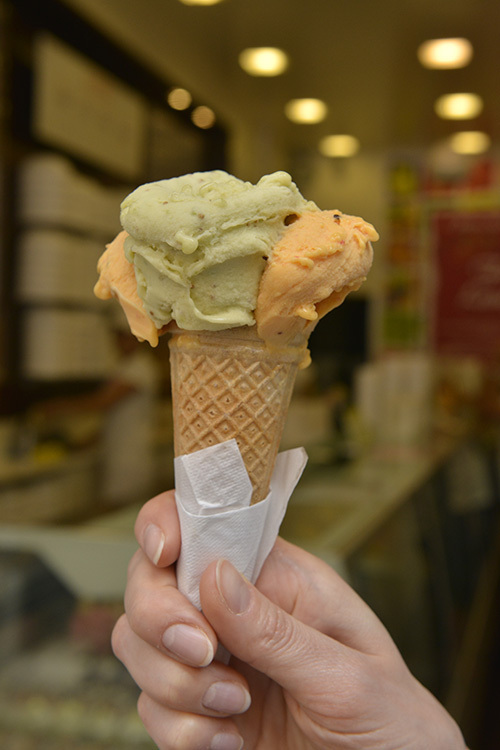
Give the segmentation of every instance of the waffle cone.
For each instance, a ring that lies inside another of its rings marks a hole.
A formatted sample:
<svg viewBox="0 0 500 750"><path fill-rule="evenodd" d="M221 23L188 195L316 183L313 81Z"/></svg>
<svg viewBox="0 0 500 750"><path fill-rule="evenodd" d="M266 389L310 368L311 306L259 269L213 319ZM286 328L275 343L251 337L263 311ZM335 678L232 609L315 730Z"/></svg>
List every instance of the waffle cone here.
<svg viewBox="0 0 500 750"><path fill-rule="evenodd" d="M175 456L184 455L234 438L237 442L253 487L252 503L257 503L267 496L298 367L304 358L305 342L279 350L269 350L252 328L239 328L218 332L176 332L169 340L171 371Z"/></svg>

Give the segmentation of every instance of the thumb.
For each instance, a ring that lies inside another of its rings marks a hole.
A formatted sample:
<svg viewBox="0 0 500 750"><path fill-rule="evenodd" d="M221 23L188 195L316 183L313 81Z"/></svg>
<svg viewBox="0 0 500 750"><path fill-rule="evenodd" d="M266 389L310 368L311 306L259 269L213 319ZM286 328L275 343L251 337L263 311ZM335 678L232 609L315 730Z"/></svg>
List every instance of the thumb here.
<svg viewBox="0 0 500 750"><path fill-rule="evenodd" d="M251 584L226 560L220 560L205 571L200 584L200 593L203 612L214 628L223 644L234 656L268 676L290 693L302 704L312 706L329 691L330 698L336 691L336 686L345 685L346 675L352 676L359 655L353 650L301 622L268 599Z"/></svg>

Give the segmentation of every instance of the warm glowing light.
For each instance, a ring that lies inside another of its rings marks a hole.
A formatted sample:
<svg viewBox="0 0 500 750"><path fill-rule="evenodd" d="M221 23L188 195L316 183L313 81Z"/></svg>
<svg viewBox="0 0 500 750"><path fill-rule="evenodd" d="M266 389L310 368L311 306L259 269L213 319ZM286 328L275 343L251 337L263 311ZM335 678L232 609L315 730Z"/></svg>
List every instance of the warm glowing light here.
<svg viewBox="0 0 500 750"><path fill-rule="evenodd" d="M453 134L450 139L450 144L451 148L455 153L467 155L472 155L484 153L490 147L491 141L490 137L485 133L481 131L464 131Z"/></svg>
<svg viewBox="0 0 500 750"><path fill-rule="evenodd" d="M217 4L223 0L180 0L180 2L186 5L196 6L209 6Z"/></svg>
<svg viewBox="0 0 500 750"><path fill-rule="evenodd" d="M359 140L354 136L346 134L339 134L335 135L329 135L322 138L319 144L319 150L324 156L331 157L350 157L354 155L359 151L360 145Z"/></svg>
<svg viewBox="0 0 500 750"><path fill-rule="evenodd" d="M445 95L438 98L434 106L436 112L441 118L458 120L463 119L470 119L479 115L483 108L483 101L480 96L472 93L458 93Z"/></svg>
<svg viewBox="0 0 500 750"><path fill-rule="evenodd" d="M256 47L254 48L248 48L242 51L239 56L239 63L243 70L249 74L255 76L265 76L269 77L279 75L285 72L288 67L289 61L288 55L281 49L272 47Z"/></svg>
<svg viewBox="0 0 500 750"><path fill-rule="evenodd" d="M417 51L418 59L425 68L442 69L448 69L465 67L470 61L473 55L473 48L469 40L462 38L446 38L429 40L421 44Z"/></svg>
<svg viewBox="0 0 500 750"><path fill-rule="evenodd" d="M168 92L167 99L168 103L173 109L181 111L186 109L190 106L192 101L192 97L190 93L186 89L180 88L173 88Z"/></svg>
<svg viewBox="0 0 500 750"><path fill-rule="evenodd" d="M285 107L285 114L293 122L304 124L313 124L318 123L325 119L328 111L326 104L321 100L313 98L305 98L290 100Z"/></svg>
<svg viewBox="0 0 500 750"><path fill-rule="evenodd" d="M195 108L191 114L191 118L194 124L200 128L205 129L212 127L215 123L216 118L213 110L208 107L204 105L200 105Z"/></svg>

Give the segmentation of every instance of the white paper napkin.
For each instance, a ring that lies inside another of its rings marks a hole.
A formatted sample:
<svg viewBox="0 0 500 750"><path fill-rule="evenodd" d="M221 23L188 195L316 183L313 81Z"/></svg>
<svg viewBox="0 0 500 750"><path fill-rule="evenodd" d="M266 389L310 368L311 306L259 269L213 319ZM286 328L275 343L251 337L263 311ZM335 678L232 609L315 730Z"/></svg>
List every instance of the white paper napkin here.
<svg viewBox="0 0 500 750"><path fill-rule="evenodd" d="M180 519L182 546L177 565L177 581L179 589L200 610L199 582L202 574L210 563L222 557L228 560L250 581L255 582L266 558L274 545L290 497L306 465L307 455L303 448L297 448L278 454L267 499L250 506L252 487L236 441L232 439L188 455L177 457L174 462L177 507Z"/></svg>

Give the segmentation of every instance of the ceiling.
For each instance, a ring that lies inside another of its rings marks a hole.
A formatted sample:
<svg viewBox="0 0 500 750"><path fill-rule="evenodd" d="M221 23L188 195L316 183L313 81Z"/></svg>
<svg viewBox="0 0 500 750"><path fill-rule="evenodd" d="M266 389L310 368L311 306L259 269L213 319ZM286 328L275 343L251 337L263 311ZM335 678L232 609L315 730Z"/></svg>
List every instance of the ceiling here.
<svg viewBox="0 0 500 750"><path fill-rule="evenodd" d="M457 129L484 129L495 139L500 141L500 102L498 78L500 67L500 0L226 0L213 7L184 6L177 0L63 0L170 82L188 87L199 102L209 104L225 125L263 128L289 150L315 148L320 137L332 133L350 133L359 138L363 149L383 149L400 145L428 146ZM466 36L473 44L475 54L469 67L453 71L428 71L419 65L415 49L423 40L451 36ZM284 75L274 78L252 78L238 67L238 53L247 46L280 46L290 54L292 64ZM433 103L440 94L472 90L482 96L486 106L478 119L460 124L440 120L433 112ZM327 119L319 125L295 125L287 121L282 110L289 99L298 97L317 97L326 101L330 110Z"/></svg>

